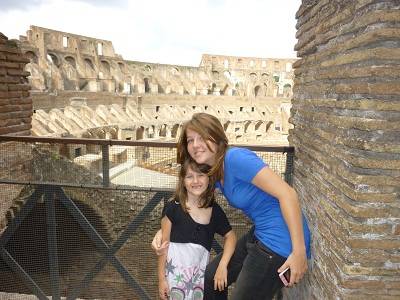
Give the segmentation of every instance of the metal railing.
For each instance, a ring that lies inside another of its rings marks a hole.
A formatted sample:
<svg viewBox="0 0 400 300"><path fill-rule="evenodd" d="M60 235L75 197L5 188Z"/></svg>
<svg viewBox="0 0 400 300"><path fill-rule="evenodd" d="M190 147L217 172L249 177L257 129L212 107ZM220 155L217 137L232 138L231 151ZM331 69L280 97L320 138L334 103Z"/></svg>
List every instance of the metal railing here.
<svg viewBox="0 0 400 300"><path fill-rule="evenodd" d="M60 299L64 297L68 299L157 299L156 258L150 247L151 238L159 227L162 207L173 195L177 171L175 143L64 138L0 136L0 197L0 217L3 221L0 236L0 293L32 294L41 299ZM287 181L291 183L294 148L288 147L243 146L253 150ZM219 194L218 201L227 213L232 225L239 236L252 225L240 212L230 208ZM213 255L221 250L218 237L213 245Z"/></svg>

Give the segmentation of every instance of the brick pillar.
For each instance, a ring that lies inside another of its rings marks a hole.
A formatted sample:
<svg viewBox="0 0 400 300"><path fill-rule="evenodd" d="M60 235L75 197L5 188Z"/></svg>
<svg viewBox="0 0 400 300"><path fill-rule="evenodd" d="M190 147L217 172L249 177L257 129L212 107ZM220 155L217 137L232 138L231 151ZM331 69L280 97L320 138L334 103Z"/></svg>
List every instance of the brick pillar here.
<svg viewBox="0 0 400 300"><path fill-rule="evenodd" d="M339 1L319 0L304 0L297 14L298 42L295 48L301 59L294 64L295 70L294 97L290 121L295 127L290 132L289 140L296 149L294 184L310 222L313 240L312 246L313 260L310 272L302 284L288 293L294 299L400 299L400 124L400 7L398 1L370 0Z"/></svg>
<svg viewBox="0 0 400 300"><path fill-rule="evenodd" d="M30 74L24 70L25 65L30 62L22 53L15 42L9 41L7 37L0 33L0 135L31 135L32 111L32 100L29 93L30 87L27 83L27 78Z"/></svg>

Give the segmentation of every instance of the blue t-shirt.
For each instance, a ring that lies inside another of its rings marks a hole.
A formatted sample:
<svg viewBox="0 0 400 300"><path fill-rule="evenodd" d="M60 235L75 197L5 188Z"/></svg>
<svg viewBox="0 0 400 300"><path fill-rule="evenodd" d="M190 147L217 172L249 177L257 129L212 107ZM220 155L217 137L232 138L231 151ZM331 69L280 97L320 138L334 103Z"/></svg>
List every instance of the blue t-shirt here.
<svg viewBox="0 0 400 300"><path fill-rule="evenodd" d="M281 211L278 199L260 189L251 183L253 179L258 172L267 165L253 152L244 148L231 147L227 152L224 159L224 182L223 187L218 181L217 186L227 199L230 205L241 210L251 219L255 226L255 237L269 248L278 254L284 257L288 257L292 251L290 235L288 228ZM305 218L303 214L303 228L307 257L310 258L310 232Z"/></svg>

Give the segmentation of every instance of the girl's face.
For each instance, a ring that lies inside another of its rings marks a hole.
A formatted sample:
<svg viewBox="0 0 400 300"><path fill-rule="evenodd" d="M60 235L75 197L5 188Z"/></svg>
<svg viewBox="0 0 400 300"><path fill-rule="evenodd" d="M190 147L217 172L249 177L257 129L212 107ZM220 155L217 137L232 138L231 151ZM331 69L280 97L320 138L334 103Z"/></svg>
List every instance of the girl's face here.
<svg viewBox="0 0 400 300"><path fill-rule="evenodd" d="M209 140L205 141L199 133L190 129L186 129L187 143L187 149L191 157L199 164L206 164L210 166L213 166L215 162L215 155L217 151L217 145ZM212 151L208 148L210 147Z"/></svg>
<svg viewBox="0 0 400 300"><path fill-rule="evenodd" d="M209 182L209 178L206 174L199 172L193 171L193 169L189 166L185 176L184 179L184 185L188 194L188 197L192 196L193 197L200 197L206 190L208 186Z"/></svg>

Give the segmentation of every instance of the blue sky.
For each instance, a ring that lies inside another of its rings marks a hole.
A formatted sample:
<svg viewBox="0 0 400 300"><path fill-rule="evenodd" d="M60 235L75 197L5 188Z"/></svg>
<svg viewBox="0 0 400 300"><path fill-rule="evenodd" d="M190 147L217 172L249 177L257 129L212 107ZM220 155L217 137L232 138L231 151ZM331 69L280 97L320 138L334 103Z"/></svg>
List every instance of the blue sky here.
<svg viewBox="0 0 400 300"><path fill-rule="evenodd" d="M293 49L296 42L295 14L300 6L302 0L143 0L28 0L0 0L0 31L11 39L25 34L31 24L53 29L112 41L116 52L126 59L151 62L198 66L202 53L240 56L288 58L297 57Z"/></svg>

